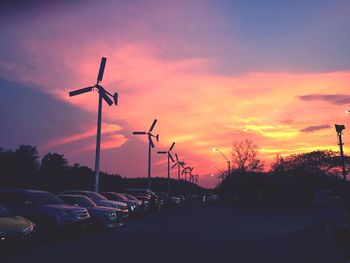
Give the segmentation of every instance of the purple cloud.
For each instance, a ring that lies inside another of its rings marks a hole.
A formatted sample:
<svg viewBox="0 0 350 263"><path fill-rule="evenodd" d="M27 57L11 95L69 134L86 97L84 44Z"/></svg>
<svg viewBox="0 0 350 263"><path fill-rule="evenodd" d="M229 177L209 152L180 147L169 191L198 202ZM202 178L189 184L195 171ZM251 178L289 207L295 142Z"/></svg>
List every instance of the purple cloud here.
<svg viewBox="0 0 350 263"><path fill-rule="evenodd" d="M320 130L331 128L332 127L328 124L325 124L323 125L309 126L300 130L302 132L307 132L305 133L314 132Z"/></svg>
<svg viewBox="0 0 350 263"><path fill-rule="evenodd" d="M350 104L350 95L340 94L326 94L328 95L322 94L311 94L307 95L297 96L298 99L308 101L322 101L337 105Z"/></svg>

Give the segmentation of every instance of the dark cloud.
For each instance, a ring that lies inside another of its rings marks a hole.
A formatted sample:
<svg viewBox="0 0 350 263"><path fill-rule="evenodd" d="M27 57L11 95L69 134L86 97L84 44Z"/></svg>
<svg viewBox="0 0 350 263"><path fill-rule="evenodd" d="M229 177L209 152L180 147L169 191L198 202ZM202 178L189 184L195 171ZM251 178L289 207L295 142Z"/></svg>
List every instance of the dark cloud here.
<svg viewBox="0 0 350 263"><path fill-rule="evenodd" d="M319 130L331 128L332 127L328 124L325 124L323 125L309 126L300 130L302 132L306 132L306 133L318 131Z"/></svg>
<svg viewBox="0 0 350 263"><path fill-rule="evenodd" d="M309 94L307 95L297 96L298 99L306 101L322 101L337 105L350 104L350 95L340 94L326 94L328 95L322 94Z"/></svg>
<svg viewBox="0 0 350 263"><path fill-rule="evenodd" d="M95 117L90 114L64 102L48 94L38 91L35 87L8 81L0 77L0 89L2 92L0 98L0 147L13 148L22 143L31 144L38 146L53 139L62 137L81 132L92 126L96 122Z"/></svg>

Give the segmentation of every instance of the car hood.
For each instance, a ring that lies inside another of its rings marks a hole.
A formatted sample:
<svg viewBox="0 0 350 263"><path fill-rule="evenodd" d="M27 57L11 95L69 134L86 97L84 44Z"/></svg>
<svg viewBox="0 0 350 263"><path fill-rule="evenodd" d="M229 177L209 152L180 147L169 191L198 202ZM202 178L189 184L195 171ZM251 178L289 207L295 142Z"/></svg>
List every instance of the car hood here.
<svg viewBox="0 0 350 263"><path fill-rule="evenodd" d="M79 207L63 204L56 204L54 205L44 205L45 207L57 209L64 210L62 209L74 211L78 212L85 211L85 208Z"/></svg>
<svg viewBox="0 0 350 263"><path fill-rule="evenodd" d="M110 200L102 200L97 203L102 206L106 204L106 205L121 206L126 206L126 204L122 202Z"/></svg>
<svg viewBox="0 0 350 263"><path fill-rule="evenodd" d="M25 230L30 227L33 227L34 225L32 222L20 216L13 216L9 217L0 217L0 231L21 231Z"/></svg>
<svg viewBox="0 0 350 263"><path fill-rule="evenodd" d="M117 211L113 208L106 207L100 206L93 206L95 207L91 207L87 208L90 213L90 211L93 212L113 212Z"/></svg>

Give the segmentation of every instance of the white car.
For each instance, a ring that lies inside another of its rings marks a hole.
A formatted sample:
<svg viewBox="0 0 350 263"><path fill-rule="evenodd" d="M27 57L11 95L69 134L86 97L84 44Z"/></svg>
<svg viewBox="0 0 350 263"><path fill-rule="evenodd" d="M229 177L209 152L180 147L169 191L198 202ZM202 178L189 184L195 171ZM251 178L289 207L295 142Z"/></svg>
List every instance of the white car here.
<svg viewBox="0 0 350 263"><path fill-rule="evenodd" d="M78 190L65 190L61 192L61 194L78 195L83 195L88 197L95 202L98 206L111 207L121 211L116 211L120 213L121 213L123 218L127 218L129 214L128 208L127 204L122 202L109 200L105 197L98 193L92 191Z"/></svg>

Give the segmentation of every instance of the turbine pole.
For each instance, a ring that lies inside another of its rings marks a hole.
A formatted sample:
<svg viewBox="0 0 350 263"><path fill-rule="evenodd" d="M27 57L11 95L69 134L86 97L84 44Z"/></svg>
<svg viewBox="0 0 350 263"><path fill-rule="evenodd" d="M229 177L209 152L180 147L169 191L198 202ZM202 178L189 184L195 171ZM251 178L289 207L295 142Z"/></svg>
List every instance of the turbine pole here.
<svg viewBox="0 0 350 263"><path fill-rule="evenodd" d="M188 196L188 192L187 177L187 171L185 168L185 174L184 172L185 176L185 184L184 188L186 199Z"/></svg>
<svg viewBox="0 0 350 263"><path fill-rule="evenodd" d="M149 144L148 160L148 185L147 187L149 191L151 188L151 136L152 135L148 134Z"/></svg>
<svg viewBox="0 0 350 263"><path fill-rule="evenodd" d="M98 112L97 127L96 145L95 164L95 185L94 190L95 192L99 192L99 175L100 157L100 150L101 132L101 124L102 106L102 96L99 90Z"/></svg>
<svg viewBox="0 0 350 263"><path fill-rule="evenodd" d="M178 195L180 195L180 165L178 162Z"/></svg>
<svg viewBox="0 0 350 263"><path fill-rule="evenodd" d="M167 155L168 156L168 160L167 158L168 164L168 173L167 188L168 194L170 197L170 160L169 151Z"/></svg>

